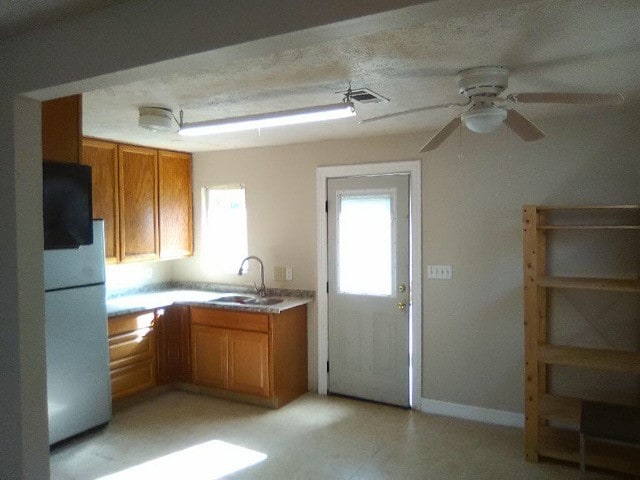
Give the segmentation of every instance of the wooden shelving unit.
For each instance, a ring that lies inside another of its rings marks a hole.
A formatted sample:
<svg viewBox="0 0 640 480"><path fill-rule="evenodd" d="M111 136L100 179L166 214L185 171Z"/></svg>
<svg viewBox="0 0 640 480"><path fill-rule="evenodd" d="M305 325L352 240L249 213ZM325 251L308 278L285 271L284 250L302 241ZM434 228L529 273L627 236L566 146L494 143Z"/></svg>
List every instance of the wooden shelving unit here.
<svg viewBox="0 0 640 480"><path fill-rule="evenodd" d="M581 399L558 396L549 390L549 367L558 365L606 371L640 374L640 351L602 349L550 344L548 340L548 310L547 297L549 289L576 289L588 291L621 292L640 295L640 277L636 270L636 278L609 278L550 276L547 265L548 235L559 234L572 236L587 232L591 235L603 232L602 242L606 242L609 235L616 235L615 231L640 233L640 205L582 206L539 206L527 205L523 211L524 244L525 358L525 453L528 460L537 461L542 457L577 463L579 452L578 427L580 419ZM588 464L594 466L632 474L640 474L640 456L637 449L595 442L589 449ZM568 215L571 220L563 223L563 215Z"/></svg>

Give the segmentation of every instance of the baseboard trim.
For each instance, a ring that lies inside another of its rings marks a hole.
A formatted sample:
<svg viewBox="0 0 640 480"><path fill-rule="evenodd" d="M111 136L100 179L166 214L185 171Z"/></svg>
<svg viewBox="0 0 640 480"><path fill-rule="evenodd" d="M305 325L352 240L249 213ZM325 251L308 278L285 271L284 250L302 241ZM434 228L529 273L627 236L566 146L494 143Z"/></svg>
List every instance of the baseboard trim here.
<svg viewBox="0 0 640 480"><path fill-rule="evenodd" d="M467 405L422 398L420 411L427 413L446 416L492 424L513 427L524 428L524 415L520 413L498 410Z"/></svg>

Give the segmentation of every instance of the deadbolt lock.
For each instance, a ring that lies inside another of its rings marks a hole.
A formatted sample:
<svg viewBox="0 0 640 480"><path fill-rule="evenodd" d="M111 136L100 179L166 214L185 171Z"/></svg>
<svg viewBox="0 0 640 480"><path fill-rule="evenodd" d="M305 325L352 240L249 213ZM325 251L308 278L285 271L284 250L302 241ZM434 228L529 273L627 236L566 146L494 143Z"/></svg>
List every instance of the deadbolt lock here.
<svg viewBox="0 0 640 480"><path fill-rule="evenodd" d="M404 292L406 290L406 286L404 284L400 284L398 288L398 289L400 292Z"/></svg>

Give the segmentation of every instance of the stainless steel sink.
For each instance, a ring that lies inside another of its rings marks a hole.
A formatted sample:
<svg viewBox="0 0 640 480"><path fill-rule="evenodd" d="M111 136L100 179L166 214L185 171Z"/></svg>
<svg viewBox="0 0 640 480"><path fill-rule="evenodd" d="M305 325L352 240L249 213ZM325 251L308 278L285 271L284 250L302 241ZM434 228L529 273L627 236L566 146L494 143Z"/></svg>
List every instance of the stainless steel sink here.
<svg viewBox="0 0 640 480"><path fill-rule="evenodd" d="M230 295L208 300L208 302L213 303L229 303L242 304L249 300L255 299L251 296L235 295Z"/></svg>
<svg viewBox="0 0 640 480"><path fill-rule="evenodd" d="M285 300L273 297L257 297L250 300L243 302L243 304L248 305L273 305L281 303Z"/></svg>
<svg viewBox="0 0 640 480"><path fill-rule="evenodd" d="M263 297L240 295L228 295L226 296L220 297L208 300L208 303L222 303L242 305L273 305L281 303L285 300L273 297Z"/></svg>

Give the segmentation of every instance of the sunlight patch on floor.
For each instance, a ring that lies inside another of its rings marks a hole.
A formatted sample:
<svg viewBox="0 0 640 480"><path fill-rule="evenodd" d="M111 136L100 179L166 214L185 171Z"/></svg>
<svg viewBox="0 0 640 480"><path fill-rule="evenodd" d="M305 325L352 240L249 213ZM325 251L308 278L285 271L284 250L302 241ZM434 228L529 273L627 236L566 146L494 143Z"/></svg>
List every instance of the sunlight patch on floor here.
<svg viewBox="0 0 640 480"><path fill-rule="evenodd" d="M263 461L267 458L266 454L218 440L213 440L154 459L119 472L102 477L97 480L137 480L149 478L157 480L185 478L191 480L215 480Z"/></svg>

